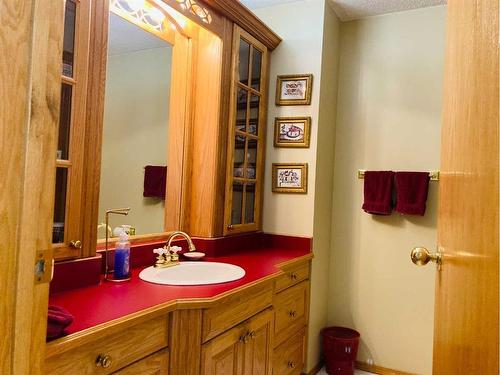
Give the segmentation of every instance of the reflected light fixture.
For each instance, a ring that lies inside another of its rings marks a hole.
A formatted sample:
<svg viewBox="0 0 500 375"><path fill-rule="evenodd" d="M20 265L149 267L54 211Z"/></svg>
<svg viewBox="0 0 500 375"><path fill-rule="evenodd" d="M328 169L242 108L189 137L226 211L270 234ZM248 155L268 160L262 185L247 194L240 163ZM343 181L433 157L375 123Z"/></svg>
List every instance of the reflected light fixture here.
<svg viewBox="0 0 500 375"><path fill-rule="evenodd" d="M205 8L200 5L194 0L176 0L180 5L182 9L183 9L198 17L201 21L209 25L212 21L212 17L209 11Z"/></svg>
<svg viewBox="0 0 500 375"><path fill-rule="evenodd" d="M172 28L176 30L176 22L168 18L165 12L147 0L111 0L110 5L110 10L122 17L137 25L153 32L158 33L158 35L162 35L167 32L168 27L171 22Z"/></svg>

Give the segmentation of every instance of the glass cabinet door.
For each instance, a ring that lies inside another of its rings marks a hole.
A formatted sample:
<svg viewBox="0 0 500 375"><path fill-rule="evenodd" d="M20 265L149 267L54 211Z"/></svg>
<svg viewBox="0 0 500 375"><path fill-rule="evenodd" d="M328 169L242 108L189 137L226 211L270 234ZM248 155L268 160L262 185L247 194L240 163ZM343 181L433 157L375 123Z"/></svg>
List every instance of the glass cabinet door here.
<svg viewBox="0 0 500 375"><path fill-rule="evenodd" d="M264 153L265 121L266 112L264 107L267 100L267 48L240 28L235 25L233 60L233 78L232 111L230 117L228 156L228 167L226 191L225 224L224 234L230 234L260 230L260 214Z"/></svg>
<svg viewBox="0 0 500 375"><path fill-rule="evenodd" d="M72 258L80 256L82 245L80 211L82 196L83 146L85 115L85 102L86 90L90 10L90 0L65 0L65 9L61 81L60 116L56 160L57 167L52 241L54 248L54 255L56 259Z"/></svg>

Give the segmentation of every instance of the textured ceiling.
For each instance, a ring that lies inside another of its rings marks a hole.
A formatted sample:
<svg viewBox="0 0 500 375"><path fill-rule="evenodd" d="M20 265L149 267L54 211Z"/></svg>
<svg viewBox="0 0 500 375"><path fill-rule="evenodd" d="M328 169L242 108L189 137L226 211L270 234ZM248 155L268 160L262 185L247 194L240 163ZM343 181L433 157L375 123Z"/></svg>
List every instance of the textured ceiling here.
<svg viewBox="0 0 500 375"><path fill-rule="evenodd" d="M446 4L447 0L328 0L333 7L338 16L342 21L346 21L383 14L409 10L433 6ZM239 0L244 4L251 9L255 9L294 2L300 0Z"/></svg>
<svg viewBox="0 0 500 375"><path fill-rule="evenodd" d="M446 0L329 0L339 18L343 21L351 20L384 14L434 6L446 4Z"/></svg>

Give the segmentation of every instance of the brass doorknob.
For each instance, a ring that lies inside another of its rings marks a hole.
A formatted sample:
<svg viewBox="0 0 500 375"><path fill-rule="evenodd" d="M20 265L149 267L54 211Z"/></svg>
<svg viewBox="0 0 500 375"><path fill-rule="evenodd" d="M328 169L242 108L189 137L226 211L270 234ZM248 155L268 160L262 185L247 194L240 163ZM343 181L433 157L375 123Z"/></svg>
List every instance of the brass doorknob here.
<svg viewBox="0 0 500 375"><path fill-rule="evenodd" d="M74 248L80 249L82 246L82 242L79 240L74 240L76 241L71 241L70 244L71 247Z"/></svg>
<svg viewBox="0 0 500 375"><path fill-rule="evenodd" d="M430 253L429 250L423 247L415 247L411 253L411 259L414 264L418 266L423 266L431 262L435 262L439 267L442 263L442 256L439 252L437 253Z"/></svg>

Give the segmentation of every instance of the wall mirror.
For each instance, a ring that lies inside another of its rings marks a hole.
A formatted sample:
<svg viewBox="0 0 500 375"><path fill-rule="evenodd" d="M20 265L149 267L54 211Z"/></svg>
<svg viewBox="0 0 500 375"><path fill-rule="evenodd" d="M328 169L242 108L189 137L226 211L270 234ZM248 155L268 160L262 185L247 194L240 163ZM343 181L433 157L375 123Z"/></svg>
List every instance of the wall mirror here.
<svg viewBox="0 0 500 375"><path fill-rule="evenodd" d="M140 236L163 233L166 229L166 214L167 180L174 173L179 173L178 168L169 169L170 130L172 126L170 119L176 116L175 108L171 109L171 91L174 72L173 65L173 49L178 29L176 21L169 16L166 10L145 0L112 0L110 4L106 77L101 157L101 167L98 216L98 240L104 239L108 230L110 238L116 236L116 228L124 227L133 236ZM108 227L105 223L105 214L108 209L131 207L129 216L112 217ZM177 151L183 153L180 144Z"/></svg>

